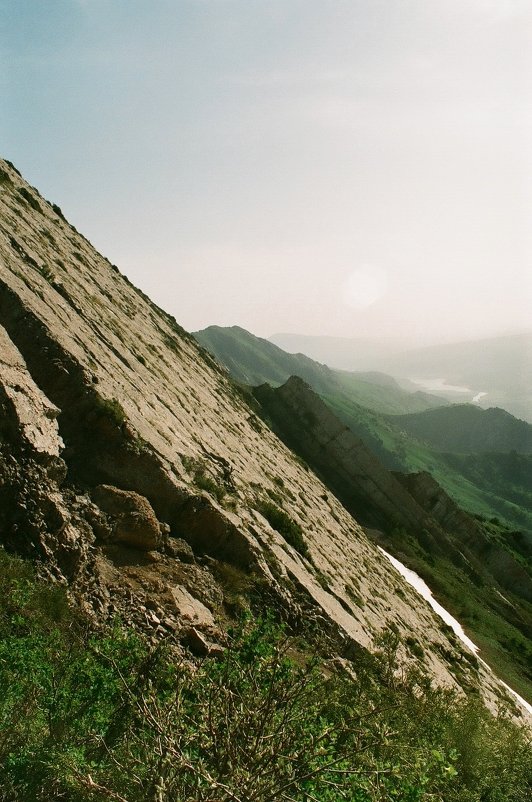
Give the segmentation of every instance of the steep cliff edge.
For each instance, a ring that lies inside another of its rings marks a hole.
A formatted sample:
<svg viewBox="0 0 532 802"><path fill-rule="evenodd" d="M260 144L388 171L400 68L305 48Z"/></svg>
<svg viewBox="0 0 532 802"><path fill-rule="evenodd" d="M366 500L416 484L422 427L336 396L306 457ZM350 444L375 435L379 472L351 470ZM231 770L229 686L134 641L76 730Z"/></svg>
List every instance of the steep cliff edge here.
<svg viewBox="0 0 532 802"><path fill-rule="evenodd" d="M390 527L402 525L419 531L425 528L435 529L434 523L395 476L387 470L356 435L334 415L317 394L300 377L294 376L279 388L274 390L268 384L255 388L254 394L270 416L276 429L280 432L287 443L298 453L322 476L331 477L336 494L346 507L366 525Z"/></svg>
<svg viewBox="0 0 532 802"><path fill-rule="evenodd" d="M398 480L409 492L421 507L447 532L452 534L456 547L467 552L469 559L476 562L489 571L501 586L520 596L529 602L532 602L532 581L529 574L508 550L489 540L477 520L463 511L445 492L437 482L426 471L413 474L395 474Z"/></svg>
<svg viewBox="0 0 532 802"><path fill-rule="evenodd" d="M443 605L468 622L473 638L482 644L495 664L503 666L509 677L518 665L525 695L532 679L531 662L532 579L525 539L519 540L520 533L501 528L497 522L478 519L463 511L427 472L404 474L388 471L347 426L343 424L316 393L298 377L291 377L282 387L259 386L252 391L261 405L263 414L283 440L311 466L356 519L364 523L371 538L424 577Z"/></svg>
<svg viewBox="0 0 532 802"><path fill-rule="evenodd" d="M371 649L378 634L391 623L404 636L423 641L423 657L404 654L405 659L420 659L426 672L443 684L467 686L479 684L485 697L493 703L502 690L488 673L465 658L432 612L396 574L345 509L266 427L226 375L178 324L136 289L65 220L60 209L47 203L7 162L0 162L0 321L1 329L0 541L13 550L38 558L49 573L68 580L77 600L100 619L119 613L157 639L172 631L184 642L208 651L231 614L223 571L227 564L259 586L297 628L317 623L335 651L344 657L362 647ZM289 537L292 531L300 532L300 540Z"/></svg>

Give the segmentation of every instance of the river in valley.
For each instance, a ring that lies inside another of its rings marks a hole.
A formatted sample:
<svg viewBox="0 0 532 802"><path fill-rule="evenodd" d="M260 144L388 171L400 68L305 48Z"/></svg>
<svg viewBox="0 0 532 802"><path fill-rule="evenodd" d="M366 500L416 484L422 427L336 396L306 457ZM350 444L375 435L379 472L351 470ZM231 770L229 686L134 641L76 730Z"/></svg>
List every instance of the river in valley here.
<svg viewBox="0 0 532 802"><path fill-rule="evenodd" d="M408 380L415 384L424 391L433 394L439 395L455 402L469 402L475 404L479 404L482 398L486 396L487 392L482 391L476 392L470 388L465 386L449 384L444 378L411 378Z"/></svg>

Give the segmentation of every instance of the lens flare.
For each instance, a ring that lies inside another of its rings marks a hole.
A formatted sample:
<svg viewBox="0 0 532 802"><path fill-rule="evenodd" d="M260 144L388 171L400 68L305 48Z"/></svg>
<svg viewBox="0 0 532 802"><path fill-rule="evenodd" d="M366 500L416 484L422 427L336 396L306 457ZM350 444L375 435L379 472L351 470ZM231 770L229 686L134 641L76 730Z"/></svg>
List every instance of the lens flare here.
<svg viewBox="0 0 532 802"><path fill-rule="evenodd" d="M354 308L361 309L369 307L382 297L386 293L388 282L386 271L379 267L368 264L364 264L352 271L347 280L344 286L344 301L346 305Z"/></svg>

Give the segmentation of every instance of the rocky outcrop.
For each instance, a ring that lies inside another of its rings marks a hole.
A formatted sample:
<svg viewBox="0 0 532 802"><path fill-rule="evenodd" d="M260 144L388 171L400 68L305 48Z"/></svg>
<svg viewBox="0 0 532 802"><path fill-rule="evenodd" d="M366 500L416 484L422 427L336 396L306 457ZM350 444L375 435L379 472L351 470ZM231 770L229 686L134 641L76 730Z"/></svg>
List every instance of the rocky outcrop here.
<svg viewBox="0 0 532 802"><path fill-rule="evenodd" d="M39 558L46 564L48 570L57 576L74 577L88 558L92 536L90 528L75 512L59 490L67 472L66 464L60 456L63 446L57 422L59 411L49 400L32 379L22 356L7 334L4 328L0 326L0 530L2 542L14 550L26 555Z"/></svg>
<svg viewBox="0 0 532 802"><path fill-rule="evenodd" d="M72 597L100 621L119 616L155 640L168 636L209 652L230 619L238 586L256 586L296 626L321 629L341 657L373 646L377 635L390 623L405 637L415 637L426 643L422 669L441 684L458 684L446 655L448 635L428 606L399 578L348 512L257 417L227 375L172 318L149 301L6 162L0 162L0 322L2 333L0 456L0 543L38 560L42 569L69 583ZM260 513L265 501L276 505L295 531L302 532L307 551L304 555ZM382 494L384 505L401 485L381 485L361 472L358 492ZM480 683L484 694L494 700L499 692L496 682L470 668L467 683ZM337 445L337 454L346 455L353 444L340 431L325 432ZM412 523L421 510L411 501L406 514Z"/></svg>
<svg viewBox="0 0 532 802"><path fill-rule="evenodd" d="M60 410L50 402L33 380L20 353L10 339L4 327L0 325L0 384L1 424L3 432L7 434L10 427L13 433L17 433L23 442L45 463L51 463L59 458L63 445L58 429L57 418Z"/></svg>
<svg viewBox="0 0 532 802"><path fill-rule="evenodd" d="M434 523L391 472L387 471L359 438L344 424L340 421L308 384L294 375L281 387L274 389L267 384L254 389L254 393L278 432L286 442L322 476L327 477L327 482L344 505L364 524L371 526L397 527L401 526L416 532L422 529L434 529Z"/></svg>
<svg viewBox="0 0 532 802"><path fill-rule="evenodd" d="M451 542L446 538L451 557L466 554L471 565L478 566L478 570L487 570L500 585L528 601L532 601L532 582L527 571L514 557L496 543L489 540L476 519L464 512L432 477L426 471L412 474L394 474L399 482L404 485L420 506L437 521L446 532L451 534Z"/></svg>
<svg viewBox="0 0 532 802"><path fill-rule="evenodd" d="M477 540L479 536L479 527L475 520L458 506L436 481L431 475L423 471L416 473L404 474L394 471L394 477L405 488L423 510L441 526L443 530L454 533L465 542Z"/></svg>

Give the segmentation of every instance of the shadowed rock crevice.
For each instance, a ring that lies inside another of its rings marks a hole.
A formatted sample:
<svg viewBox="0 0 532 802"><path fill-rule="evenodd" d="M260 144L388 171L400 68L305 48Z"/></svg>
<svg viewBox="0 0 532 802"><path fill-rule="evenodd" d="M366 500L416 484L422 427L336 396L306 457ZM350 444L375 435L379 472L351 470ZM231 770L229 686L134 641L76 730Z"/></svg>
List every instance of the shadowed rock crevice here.
<svg viewBox="0 0 532 802"><path fill-rule="evenodd" d="M243 569L248 570L258 564L249 541L227 517L221 514L206 496L191 496L182 503L175 513L173 532L188 542L196 553L204 553L219 560L224 561Z"/></svg>
<svg viewBox="0 0 532 802"><path fill-rule="evenodd" d="M98 393L94 379L57 341L38 318L24 306L16 294L0 279L0 321L24 358L27 368L36 384L59 409L58 418L59 430L65 445L64 458L68 467L69 481L91 486L106 483L137 491L148 498L161 519L171 523L175 512L186 496L174 484L161 463L148 445L137 438L127 423L126 415L118 402L104 398Z"/></svg>

